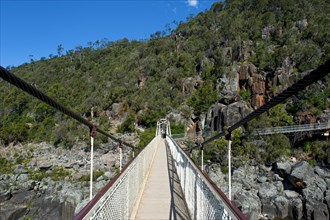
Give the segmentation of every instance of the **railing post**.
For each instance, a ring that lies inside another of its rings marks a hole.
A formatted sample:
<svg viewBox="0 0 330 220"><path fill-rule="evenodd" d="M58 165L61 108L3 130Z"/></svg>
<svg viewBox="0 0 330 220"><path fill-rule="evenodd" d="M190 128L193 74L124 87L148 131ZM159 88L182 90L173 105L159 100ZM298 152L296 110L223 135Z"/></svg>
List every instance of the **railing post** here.
<svg viewBox="0 0 330 220"><path fill-rule="evenodd" d="M203 146L199 149L201 149L201 170L204 171L204 161L203 157L204 151Z"/></svg>
<svg viewBox="0 0 330 220"><path fill-rule="evenodd" d="M226 138L228 141L228 186L229 190L228 191L228 197L230 201L231 199L231 148L232 140L231 133L229 133Z"/></svg>
<svg viewBox="0 0 330 220"><path fill-rule="evenodd" d="M91 156L90 161L91 159L90 168L90 200L92 200L93 196L93 156L94 142L94 138L96 135L96 127L97 126L93 125L93 129L92 127L90 134L91 138L91 149L90 158Z"/></svg>
<svg viewBox="0 0 330 220"><path fill-rule="evenodd" d="M123 157L122 152L122 145L120 142L119 144L120 158L119 157L120 161L120 163L119 167L120 165L119 170L121 174L122 168L122 161Z"/></svg>

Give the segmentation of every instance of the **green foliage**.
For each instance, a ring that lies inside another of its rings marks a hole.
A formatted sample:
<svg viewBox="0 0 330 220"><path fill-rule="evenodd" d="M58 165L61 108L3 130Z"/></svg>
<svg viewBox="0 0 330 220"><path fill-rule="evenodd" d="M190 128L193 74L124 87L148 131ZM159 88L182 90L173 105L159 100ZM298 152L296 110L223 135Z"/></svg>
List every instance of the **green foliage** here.
<svg viewBox="0 0 330 220"><path fill-rule="evenodd" d="M214 141L207 145L204 149L204 160L206 161L210 160L212 162L217 162L223 164L227 164L227 159L226 161L227 155L227 150L228 142L223 138L221 138Z"/></svg>
<svg viewBox="0 0 330 220"><path fill-rule="evenodd" d="M95 170L97 171L93 171L93 181L96 181L98 177L102 176L104 173L104 171L102 170ZM84 175L78 180L82 182L86 182L90 181L90 174L85 174L87 175Z"/></svg>
<svg viewBox="0 0 330 220"><path fill-rule="evenodd" d="M88 47L78 46L65 52L62 44L57 47L59 57L52 55L15 68L10 68L12 72L18 75L63 104L82 115L86 115L92 107L96 107L98 115L95 119L100 127L106 130L110 130L108 118L98 116L111 109L112 103L124 103L128 105L120 115L129 114L117 132L134 132L136 123L147 128L155 127L158 119L166 116L169 112L181 109L183 114L189 119L191 106L196 114L204 112L219 99L221 87L217 82L227 70L232 70L232 63L239 63L248 60L258 67L259 71L270 73L283 66L288 57L294 65L294 72L300 72L314 68L330 58L330 31L328 27L330 22L328 2L324 0L279 1L267 0L258 1L250 0L230 0L214 4L210 10L199 14L195 17L190 16L187 22L180 22L175 31L167 26L166 32L158 31L151 35L150 39L141 41L122 39L115 41L100 40L88 43ZM5 96L0 101L0 140L5 144L16 142L51 141L55 146L70 147L77 139L86 140L86 128L78 123L58 113L48 106L5 83L1 83L0 92ZM291 116L299 111L310 111L317 116L325 109L330 107L326 97L330 96L329 78L324 81L325 88L320 89L313 86L305 92L298 95L299 101L291 103L289 107L278 106L256 123L254 127L291 125L293 121ZM188 77L200 76L204 82L191 95L184 94L182 90L184 80ZM255 144L248 144L242 148L236 148L239 156L243 152L255 153ZM251 97L250 90L239 92L243 99L249 103ZM273 85L273 90L281 90L277 85ZM103 137L101 141L106 142L107 138Z"/></svg>
<svg viewBox="0 0 330 220"><path fill-rule="evenodd" d="M28 170L31 180L42 181L42 179L50 177L53 181L65 180L63 179L71 176L71 172L68 170L62 167L57 166L53 166L50 172L48 172L45 170L34 171L32 170Z"/></svg>
<svg viewBox="0 0 330 220"><path fill-rule="evenodd" d="M330 142L328 141L315 141L311 143L310 144L310 148L308 153L311 153L312 157L316 159L315 160L323 162L329 164L330 162ZM304 151L305 149L305 143L304 145Z"/></svg>
<svg viewBox="0 0 330 220"><path fill-rule="evenodd" d="M134 132L135 130L135 115L133 113L129 113L124 122L118 127L117 132L121 133L130 132Z"/></svg>
<svg viewBox="0 0 330 220"><path fill-rule="evenodd" d="M239 94L245 102L250 103L251 99L251 94L250 90L241 90L240 89Z"/></svg>
<svg viewBox="0 0 330 220"><path fill-rule="evenodd" d="M276 161L279 157L284 156L289 156L291 152L291 146L288 137L287 137L283 134L276 134L269 136L265 137L264 145L262 147L263 150L264 151L260 152L262 160L269 162L267 163L272 163Z"/></svg>
<svg viewBox="0 0 330 220"><path fill-rule="evenodd" d="M142 149L148 145L155 136L156 130L156 128L154 127L146 129L144 132L139 132L139 140L140 140L138 145L137 148Z"/></svg>
<svg viewBox="0 0 330 220"><path fill-rule="evenodd" d="M204 112L214 103L218 100L218 94L217 90L214 90L213 85L211 82L205 82L205 84L199 89L194 92L190 99L188 99L188 105L192 106L196 114L198 114L202 112Z"/></svg>
<svg viewBox="0 0 330 220"><path fill-rule="evenodd" d="M11 168L13 164L12 163L12 162L8 160L4 157L0 157L0 173L3 174L9 174L13 172L12 168Z"/></svg>
<svg viewBox="0 0 330 220"><path fill-rule="evenodd" d="M305 141L307 142L304 142L303 146L304 152L309 153L313 152L312 151L312 147L310 142L309 141Z"/></svg>
<svg viewBox="0 0 330 220"><path fill-rule="evenodd" d="M293 117L290 115L288 113L285 108L285 105L283 104L278 104L278 105L274 107L267 112L270 124L274 127L283 126L293 125L294 124Z"/></svg>
<svg viewBox="0 0 330 220"><path fill-rule="evenodd" d="M185 129L184 125L180 124L173 122L175 123L171 123L170 125L171 129L171 134L180 134L185 133L184 127Z"/></svg>
<svg viewBox="0 0 330 220"><path fill-rule="evenodd" d="M294 114L300 111L311 112L316 116L320 115L321 114L323 109L325 109L330 108L330 103L327 99L330 95L330 78L328 75L323 81L325 88L320 89L318 85L311 85L307 90L300 93L298 95L299 100L297 100L293 102L288 105L288 111L292 114Z"/></svg>

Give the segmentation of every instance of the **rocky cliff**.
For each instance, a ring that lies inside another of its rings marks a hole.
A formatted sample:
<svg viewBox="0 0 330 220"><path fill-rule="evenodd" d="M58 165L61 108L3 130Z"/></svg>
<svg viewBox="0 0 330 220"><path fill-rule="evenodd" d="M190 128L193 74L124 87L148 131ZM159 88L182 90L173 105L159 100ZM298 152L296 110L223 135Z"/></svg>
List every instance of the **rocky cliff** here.
<svg viewBox="0 0 330 220"><path fill-rule="evenodd" d="M86 205L89 200L90 157L89 146L83 143L78 143L70 149L56 148L46 143L41 144L15 145L10 145L1 149L1 154L6 156L6 161L2 160L2 165L7 166L6 174L0 174L0 206L1 220L26 218L37 219L72 219L77 212ZM104 144L97 148L94 153L94 178L93 193L94 195L107 184L112 177L118 173L119 169L119 154L118 145L114 143ZM124 164L130 159L132 155L130 150L124 148Z"/></svg>

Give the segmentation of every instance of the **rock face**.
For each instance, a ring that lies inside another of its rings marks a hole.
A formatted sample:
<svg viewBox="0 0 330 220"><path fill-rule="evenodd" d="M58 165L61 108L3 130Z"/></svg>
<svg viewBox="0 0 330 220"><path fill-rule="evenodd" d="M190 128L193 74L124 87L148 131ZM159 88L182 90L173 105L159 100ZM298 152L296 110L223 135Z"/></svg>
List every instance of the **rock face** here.
<svg viewBox="0 0 330 220"><path fill-rule="evenodd" d="M306 161L301 161L294 165L292 168L291 174L289 176L289 180L292 185L296 188L300 190L306 188L307 183L305 182L311 180L315 177L314 170Z"/></svg>
<svg viewBox="0 0 330 220"><path fill-rule="evenodd" d="M275 166L268 168L261 165L251 165L245 164L232 170L232 193L233 203L250 219L272 219L277 218L282 219L286 218L311 220L316 219L329 219L330 195L330 172L326 169L321 168L317 166L314 168L305 161L295 162L288 160L287 161L277 162ZM207 170L211 179L215 182L224 193L228 195L228 176L221 173L220 168L215 168L216 166L212 164L212 168ZM296 181L295 184L291 184L292 179Z"/></svg>
<svg viewBox="0 0 330 220"><path fill-rule="evenodd" d="M208 128L208 132L218 131L222 131L224 126L228 127L232 125L239 120L244 117L252 111L250 108L248 108L244 101L239 101L231 104L227 106L219 103L213 105L209 108L205 122L205 126L203 126Z"/></svg>
<svg viewBox="0 0 330 220"><path fill-rule="evenodd" d="M259 214L261 211L261 204L260 200L257 195L254 192L242 190L235 194L234 199L234 204L250 219L258 219L259 215Z"/></svg>
<svg viewBox="0 0 330 220"><path fill-rule="evenodd" d="M257 109L266 103L266 101L275 96L281 91L288 87L292 81L291 77L295 64L290 57L286 57L283 61L282 66L271 72L265 72L257 68L254 64L247 61L241 62L235 62L231 64L231 67L225 68L222 77L217 79L217 88L220 92L220 100L209 108L208 113L208 117L206 121L206 127L210 127L210 131L221 131L221 126L226 125L230 125L235 122L231 117L227 118L219 113L217 113L209 117L209 113L217 109L216 105L224 105L229 107L231 104L238 103L242 99L252 105L252 109ZM263 36L266 39L270 37L275 30L273 26L264 27ZM245 51L241 51L243 57L248 56ZM250 44L249 42L242 43L248 48ZM237 119L239 115L234 110L235 117L233 118ZM273 90L270 88L276 88L279 90ZM230 52L230 57L234 56ZM220 108L224 110L224 107Z"/></svg>
<svg viewBox="0 0 330 220"><path fill-rule="evenodd" d="M233 103L229 105L225 108L223 109L224 121L224 125L227 126L231 126L242 118L249 114L252 110L248 108L245 102L243 101L238 101L240 102Z"/></svg>
<svg viewBox="0 0 330 220"><path fill-rule="evenodd" d="M200 76L195 76L197 77L189 77L184 79L183 82L183 87L182 89L183 93L188 94L192 94L192 92L200 87L203 83L202 78L201 80Z"/></svg>
<svg viewBox="0 0 330 220"><path fill-rule="evenodd" d="M224 125L224 116L222 112L223 110L226 106L222 104L218 103L216 103L210 107L207 113L206 120L207 126L205 125L207 128L205 128L206 131L210 133L214 131L218 131L217 132L221 131Z"/></svg>
<svg viewBox="0 0 330 220"><path fill-rule="evenodd" d="M35 219L72 219L77 212L84 206L89 198L89 171L90 167L89 158L89 152L85 151L86 146L83 144L74 146L70 151L62 148L56 148L45 143L40 144L33 144L26 146L16 146L10 153L10 147L6 147L8 158L11 158L10 154L17 154L18 152L26 158L30 158L32 160L16 166L13 174L0 174L0 194L1 220L30 218ZM115 174L117 169L119 158L119 152L116 145L109 144L100 146L94 152L94 157L99 159L94 161L94 169L100 176L94 181L93 190L94 194L104 187ZM130 150L123 148L124 158L123 156L124 165L129 160ZM23 155L29 151L29 156Z"/></svg>

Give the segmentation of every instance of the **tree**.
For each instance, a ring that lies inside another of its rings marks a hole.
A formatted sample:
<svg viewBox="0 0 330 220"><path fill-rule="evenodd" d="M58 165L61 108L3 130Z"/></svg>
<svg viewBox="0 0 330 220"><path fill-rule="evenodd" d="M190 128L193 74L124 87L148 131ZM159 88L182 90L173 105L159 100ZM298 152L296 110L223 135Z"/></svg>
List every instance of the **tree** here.
<svg viewBox="0 0 330 220"><path fill-rule="evenodd" d="M58 56L62 56L63 52L63 48L64 49L61 43L60 46L59 44L57 48Z"/></svg>

